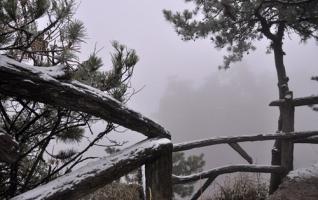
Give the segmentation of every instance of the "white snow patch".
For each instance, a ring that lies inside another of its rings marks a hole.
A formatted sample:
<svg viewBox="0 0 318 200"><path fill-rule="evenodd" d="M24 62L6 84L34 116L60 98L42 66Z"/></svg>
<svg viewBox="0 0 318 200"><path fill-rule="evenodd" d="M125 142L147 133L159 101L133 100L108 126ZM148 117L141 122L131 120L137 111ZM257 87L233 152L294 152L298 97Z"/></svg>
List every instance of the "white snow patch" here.
<svg viewBox="0 0 318 200"><path fill-rule="evenodd" d="M59 78L65 76L65 66L63 65L59 65L47 67L43 66L32 66L27 64L21 63L13 59L9 58L6 56L0 55L0 65L3 67L10 68L11 70L18 71L28 71L34 74L37 74L42 78L49 81L55 78Z"/></svg>
<svg viewBox="0 0 318 200"><path fill-rule="evenodd" d="M287 176L288 179L296 180L312 178L313 177L318 177L318 163L315 164L310 167L302 168L301 168L291 171Z"/></svg>

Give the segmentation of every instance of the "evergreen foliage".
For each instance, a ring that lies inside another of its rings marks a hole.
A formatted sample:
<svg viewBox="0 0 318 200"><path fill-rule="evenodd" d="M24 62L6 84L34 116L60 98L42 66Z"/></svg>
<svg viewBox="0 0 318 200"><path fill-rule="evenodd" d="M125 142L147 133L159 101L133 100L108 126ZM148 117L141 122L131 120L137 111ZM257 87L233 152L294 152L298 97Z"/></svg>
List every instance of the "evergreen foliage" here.
<svg viewBox="0 0 318 200"><path fill-rule="evenodd" d="M217 48L225 48L230 54L224 57L224 63L220 68L228 69L232 62L240 61L245 53L255 50L254 41L262 39L264 36L270 40L269 50L272 50L274 42L281 42L284 36L284 32L288 34L296 33L300 37L301 41L306 41L311 38L318 40L318 1L312 0L226 0L185 0L185 2L192 2L196 7L192 10L185 10L182 12L173 12L168 10L164 10L165 18L175 26L175 30L185 40L194 40L200 38L208 38L214 43Z"/></svg>
<svg viewBox="0 0 318 200"><path fill-rule="evenodd" d="M117 42L113 42L112 65L109 70L102 69L103 63L101 58L94 51L85 62L80 60L77 55L80 51L80 45L85 39L85 28L82 22L74 18L75 0L34 0L30 1L22 0L1 0L0 5L0 53L12 57L18 61L30 63L36 66L51 66L61 64L67 66L71 78L104 91L120 101L125 103L133 93L130 82L134 68L138 60L136 52ZM19 144L18 150L20 158L14 164L0 163L0 199L8 199L69 172L80 163L86 160L97 158L85 156L85 152L97 145L103 148L106 144L100 145L101 139L116 128L113 124L106 122L104 130L99 133L92 132L91 125L99 119L84 113L72 111L64 108L55 107L19 98L14 98L0 95L0 126L5 132L13 137ZM62 149L55 150L54 145L61 145ZM115 145L121 145L113 141L108 141ZM71 144L81 144L74 148Z"/></svg>
<svg viewBox="0 0 318 200"><path fill-rule="evenodd" d="M244 54L248 54L255 49L255 41L265 38L270 41L268 46L267 53L273 52L278 82L279 99L293 99L293 94L289 88L288 83L289 79L287 75L284 61L285 51L284 53L283 43L286 36L297 35L302 43L312 39L318 41L318 0L185 0L185 2L191 2L195 7L191 10L186 9L182 12L174 12L167 10L163 11L166 19L173 24L177 33L182 36L183 40L195 40L201 38L209 38L216 48L228 50L228 55L224 56L224 64L218 67L221 69L228 69L231 63L241 61ZM282 141L276 140L274 146L272 153L272 165L282 165L282 157L288 156L282 152ZM275 191L280 183L282 178L272 173L271 177L270 192ZM288 127L288 123L283 125L283 114L284 110L280 106L280 114L278 122L278 132L283 131L283 126ZM290 154L293 146L289 146ZM287 168L292 168L291 163Z"/></svg>
<svg viewBox="0 0 318 200"><path fill-rule="evenodd" d="M187 156L182 152L177 152L173 153L173 174L182 176L189 175L200 172L202 171L205 164L205 162L203 158L203 154L198 155L200 156L193 155ZM174 198L177 195L183 198L189 197L193 192L194 190L194 184L178 184L180 185L175 185L173 186Z"/></svg>

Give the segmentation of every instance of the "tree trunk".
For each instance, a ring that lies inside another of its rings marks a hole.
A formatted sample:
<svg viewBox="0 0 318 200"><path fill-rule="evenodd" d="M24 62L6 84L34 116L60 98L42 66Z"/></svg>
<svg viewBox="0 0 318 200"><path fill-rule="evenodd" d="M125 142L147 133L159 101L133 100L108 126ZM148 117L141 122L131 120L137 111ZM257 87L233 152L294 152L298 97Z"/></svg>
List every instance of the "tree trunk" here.
<svg viewBox="0 0 318 200"><path fill-rule="evenodd" d="M293 143L288 141L280 141L276 140L272 152L272 160L271 165L280 165L286 168L286 171L282 175L272 174L270 182L270 193L273 193L278 187L281 182L282 178L293 168ZM286 72L284 64L284 59L283 61L284 53L282 47L282 36L280 39L273 42L274 55L275 59L275 63L277 74L278 79L279 99L292 100L292 93L289 89L288 84L288 77L286 76ZM278 123L278 132L282 131L285 133L292 132L294 129L294 107L290 104L286 104L288 105L280 106L280 113Z"/></svg>

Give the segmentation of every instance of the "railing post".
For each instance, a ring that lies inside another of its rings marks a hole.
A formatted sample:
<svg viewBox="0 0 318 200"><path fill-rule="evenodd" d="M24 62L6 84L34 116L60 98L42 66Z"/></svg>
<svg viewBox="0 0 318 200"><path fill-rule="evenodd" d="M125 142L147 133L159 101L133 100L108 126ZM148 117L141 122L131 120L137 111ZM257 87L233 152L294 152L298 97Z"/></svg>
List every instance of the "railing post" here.
<svg viewBox="0 0 318 200"><path fill-rule="evenodd" d="M145 167L146 183L146 199L149 200L171 200L172 198L172 145L167 148L166 148L162 151L160 153L153 162L146 163Z"/></svg>
<svg viewBox="0 0 318 200"><path fill-rule="evenodd" d="M280 175L274 174L273 173L271 177L270 190L270 194L274 192L278 187L281 183L283 178L292 170L293 170L293 160L294 144L292 141L288 140L283 140L281 141L276 141L272 154L273 158L272 159L272 165L280 165L285 168L285 172ZM292 98L289 99L286 99L286 103L280 106L281 131L287 134L294 131L294 119L295 107L291 104ZM292 97L292 93L291 92L291 97Z"/></svg>
<svg viewBox="0 0 318 200"><path fill-rule="evenodd" d="M293 159L294 145L292 141L290 140L283 140L281 146L281 164L286 170L282 177L283 179L287 174L287 173L293 170ZM295 108L291 104L287 104L287 105L282 106L282 118L283 122L282 131L287 134L294 131L294 114Z"/></svg>

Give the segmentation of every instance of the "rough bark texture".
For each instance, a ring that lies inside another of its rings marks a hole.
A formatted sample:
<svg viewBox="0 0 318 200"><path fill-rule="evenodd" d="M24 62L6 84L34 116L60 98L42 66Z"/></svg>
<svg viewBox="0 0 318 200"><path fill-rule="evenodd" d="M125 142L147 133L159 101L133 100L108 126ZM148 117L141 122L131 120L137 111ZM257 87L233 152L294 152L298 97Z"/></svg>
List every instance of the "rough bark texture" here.
<svg viewBox="0 0 318 200"><path fill-rule="evenodd" d="M145 140L113 155L88 164L81 168L58 178L48 183L13 198L12 200L66 200L75 200L88 194L119 178L124 175L146 163L155 160L162 152L172 148L171 140L154 138L152 139Z"/></svg>
<svg viewBox="0 0 318 200"><path fill-rule="evenodd" d="M281 152L281 166L283 166L286 170L285 174L282 174L282 178L284 178L287 174L289 171L293 170L293 157L294 145L292 141L288 141L284 140L286 141L282 141ZM282 115L283 124L282 131L287 134L289 134L294 131L294 107L289 105L284 105L286 106L282 106Z"/></svg>
<svg viewBox="0 0 318 200"><path fill-rule="evenodd" d="M283 50L283 40L285 28L284 22L279 22L277 29L276 34L271 34L272 45L274 53L274 58L278 81L279 99L285 99L292 100L292 92L289 90L288 83L289 78L287 77L284 62L284 56L285 54ZM292 153L293 147L293 143L289 142L280 141L276 141L272 150L272 156L271 165L281 165L282 163L286 164L286 160L289 159L291 160L289 162L293 163L293 158ZM285 123L291 120L291 115L286 118L286 114L291 112L288 112L282 108L284 107L280 107L280 113L278 121L278 130L279 132L283 130L283 127L287 127ZM276 174L272 174L270 182L270 193L276 190L278 186L281 182L281 176ZM270 33L270 28L266 22L267 28ZM291 132L289 131L283 131L286 132ZM295 120L293 118L292 122Z"/></svg>
<svg viewBox="0 0 318 200"><path fill-rule="evenodd" d="M136 112L125 107L121 103L107 95L101 91L75 81L63 80L66 76L60 71L51 72L48 70L44 70L46 67L35 67L22 64L0 54L0 93L10 96L13 96L41 102L56 106L65 107L75 111L81 111L123 126L127 128L141 133L149 137L160 137L171 138L170 134L161 126L149 119ZM58 70L55 66L54 70Z"/></svg>
<svg viewBox="0 0 318 200"><path fill-rule="evenodd" d="M161 152L154 162L150 162L146 163L145 169L146 179L146 199L149 200L171 200L172 198L172 144L170 147Z"/></svg>

